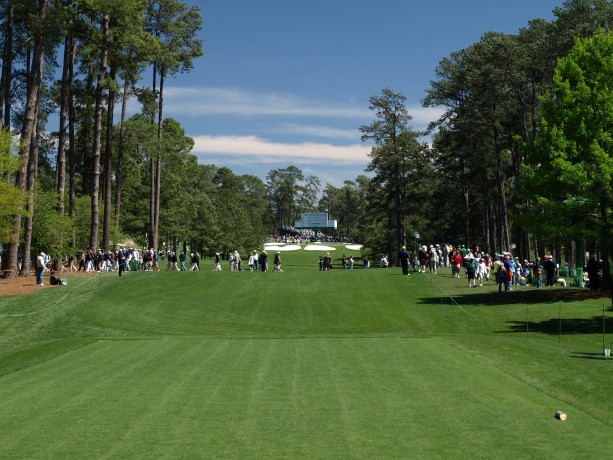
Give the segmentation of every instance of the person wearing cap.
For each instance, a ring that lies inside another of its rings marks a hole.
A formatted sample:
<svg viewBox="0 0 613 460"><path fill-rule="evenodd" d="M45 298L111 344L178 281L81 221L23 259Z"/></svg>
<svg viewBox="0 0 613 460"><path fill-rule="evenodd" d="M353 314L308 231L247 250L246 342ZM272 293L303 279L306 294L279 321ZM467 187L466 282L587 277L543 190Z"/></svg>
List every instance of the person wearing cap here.
<svg viewBox="0 0 613 460"><path fill-rule="evenodd" d="M200 257L198 252L193 252L191 253L190 254L190 270L193 271L200 271L199 268L199 261Z"/></svg>
<svg viewBox="0 0 613 460"><path fill-rule="evenodd" d="M389 262L387 256L388 255L383 255L381 259L380 260L380 268L389 268Z"/></svg>
<svg viewBox="0 0 613 460"><path fill-rule="evenodd" d="M252 272L254 271L254 267L255 261L257 258L254 250L254 252L249 254L248 260L248 264L250 272Z"/></svg>
<svg viewBox="0 0 613 460"><path fill-rule="evenodd" d="M57 277L56 273L57 273L55 269L51 270L50 283L52 285L66 285L66 284L65 280L61 279L62 278Z"/></svg>
<svg viewBox="0 0 613 460"><path fill-rule="evenodd" d="M122 276L122 274L125 270L126 266L126 256L124 251L121 247L117 252L118 273L118 276Z"/></svg>
<svg viewBox="0 0 613 460"><path fill-rule="evenodd" d="M476 270L475 265L474 265L472 260L467 258L468 259L464 259L464 267L466 274L468 282L468 286L471 287L475 288L476 286L475 277L476 279Z"/></svg>
<svg viewBox="0 0 613 460"><path fill-rule="evenodd" d="M235 254L234 252L230 252L229 255L228 260L229 258L229 269L231 272L235 271L236 263L235 258Z"/></svg>
<svg viewBox="0 0 613 460"><path fill-rule="evenodd" d="M242 259L239 252L237 251L236 250L234 254L235 264L235 270L239 272L241 272L243 271L242 264Z"/></svg>
<svg viewBox="0 0 613 460"><path fill-rule="evenodd" d="M443 244L441 249L440 247L441 253L441 262L440 266L444 268L449 268L450 263L449 256L450 256L449 245L447 244ZM439 248L439 246L437 243L437 248Z"/></svg>
<svg viewBox="0 0 613 460"><path fill-rule="evenodd" d="M459 249L456 249L454 253L451 258L452 277L460 279L460 272L464 262L461 253Z"/></svg>
<svg viewBox="0 0 613 460"><path fill-rule="evenodd" d="M328 251L324 257L324 271L330 271L332 268L332 258L329 252Z"/></svg>
<svg viewBox="0 0 613 460"><path fill-rule="evenodd" d="M419 271L421 273L425 273L427 254L427 248L424 244L418 249Z"/></svg>
<svg viewBox="0 0 613 460"><path fill-rule="evenodd" d="M257 272L259 268L258 262L259 263L257 252L256 250L253 250L253 255L254 271Z"/></svg>
<svg viewBox="0 0 613 460"><path fill-rule="evenodd" d="M429 271L433 274L437 274L437 269L439 261L439 254L438 250L435 246L431 246L428 255Z"/></svg>
<svg viewBox="0 0 613 460"><path fill-rule="evenodd" d="M409 275L409 255L407 251L405 246L402 246L402 247L399 253L399 257L401 265L403 275Z"/></svg>
<svg viewBox="0 0 613 460"><path fill-rule="evenodd" d="M219 252L216 252L214 258L215 266L214 271L220 272L222 270L220 262L220 256Z"/></svg>
<svg viewBox="0 0 613 460"><path fill-rule="evenodd" d="M283 270L281 268L281 254L278 250L275 254L274 259L274 271L277 272L283 272Z"/></svg>
<svg viewBox="0 0 613 460"><path fill-rule="evenodd" d="M546 286L555 286L555 278L556 265L551 255L545 255L544 259L543 267L546 274Z"/></svg>
<svg viewBox="0 0 613 460"><path fill-rule="evenodd" d="M509 258L508 256L509 263L511 267L510 269L511 271L511 285L516 285L517 283L517 274L516 276L517 268L517 261L509 252Z"/></svg>
<svg viewBox="0 0 613 460"><path fill-rule="evenodd" d="M533 279L534 279L533 283L535 284L537 288L541 288L542 284L543 272L543 267L541 263L541 258L537 257L535 262L533 271L534 275Z"/></svg>
<svg viewBox="0 0 613 460"><path fill-rule="evenodd" d="M506 270L503 262L504 256L500 254L495 256L494 261L492 265L492 272L495 273L495 281L497 281L499 293L502 289L502 286L506 284Z"/></svg>
<svg viewBox="0 0 613 460"><path fill-rule="evenodd" d="M511 253L508 252L504 254L504 256L503 261L505 273L506 273L505 284L505 291L511 291L511 281L513 277L513 273L512 269L511 260L512 260Z"/></svg>
<svg viewBox="0 0 613 460"><path fill-rule="evenodd" d="M185 261L186 263L186 256L187 258L185 251L182 251L180 255L179 254L180 266L180 271L187 271L186 266Z"/></svg>
<svg viewBox="0 0 613 460"><path fill-rule="evenodd" d="M46 269L45 255L44 251L43 253L42 251L36 259L36 284L39 286L44 286L43 279L44 270Z"/></svg>

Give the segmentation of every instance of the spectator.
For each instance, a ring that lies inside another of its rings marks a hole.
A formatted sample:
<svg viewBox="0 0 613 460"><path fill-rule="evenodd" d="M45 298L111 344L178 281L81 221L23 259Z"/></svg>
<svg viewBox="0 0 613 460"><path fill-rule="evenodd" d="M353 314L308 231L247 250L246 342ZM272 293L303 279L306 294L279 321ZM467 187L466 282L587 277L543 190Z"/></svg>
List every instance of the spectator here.
<svg viewBox="0 0 613 460"><path fill-rule="evenodd" d="M36 264L36 284L39 286L44 286L43 279L44 272L47 267L46 268L45 256L46 256L44 252L41 252L38 257L37 255Z"/></svg>
<svg viewBox="0 0 613 460"><path fill-rule="evenodd" d="M66 285L66 281L56 276L56 270L51 270L50 283L50 285Z"/></svg>

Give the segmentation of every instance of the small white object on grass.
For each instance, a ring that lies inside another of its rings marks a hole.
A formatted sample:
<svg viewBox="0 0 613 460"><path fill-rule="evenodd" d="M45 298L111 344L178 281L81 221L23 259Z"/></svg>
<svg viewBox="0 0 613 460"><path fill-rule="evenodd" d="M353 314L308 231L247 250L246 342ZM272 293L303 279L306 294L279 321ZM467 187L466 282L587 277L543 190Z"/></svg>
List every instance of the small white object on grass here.
<svg viewBox="0 0 613 460"><path fill-rule="evenodd" d="M567 418L567 414L564 412L560 411L556 411L555 416L558 419L562 421L565 421Z"/></svg>

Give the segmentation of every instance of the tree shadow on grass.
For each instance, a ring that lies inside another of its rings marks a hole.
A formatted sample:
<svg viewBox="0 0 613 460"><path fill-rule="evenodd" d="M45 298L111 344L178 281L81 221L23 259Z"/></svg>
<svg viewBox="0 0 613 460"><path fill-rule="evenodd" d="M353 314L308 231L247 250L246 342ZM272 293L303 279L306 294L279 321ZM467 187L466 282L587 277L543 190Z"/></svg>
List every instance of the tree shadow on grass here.
<svg viewBox="0 0 613 460"><path fill-rule="evenodd" d="M613 321L610 317L605 323L605 328L603 332L603 320L602 316L593 316L588 318L553 318L536 322L528 321L528 331L531 333L538 333L556 336L556 335L599 334L613 334ZM526 321L508 321L507 328L504 332L509 332L526 333Z"/></svg>
<svg viewBox="0 0 613 460"><path fill-rule="evenodd" d="M608 305L607 310L612 312L611 298L608 292L592 291L574 288L557 288L559 287L537 289L529 287L522 287L510 292L481 292L471 289L471 293L456 295L451 296L457 304L464 306L489 306L519 304L532 304L561 302L569 302L582 301L588 299L592 299L597 302ZM442 295L438 296L428 297L421 298L420 304L440 304Z"/></svg>
<svg viewBox="0 0 613 460"><path fill-rule="evenodd" d="M571 352L571 357L574 358L580 359L601 360L607 360L611 359L610 357L606 357L603 353L597 353L575 352Z"/></svg>
<svg viewBox="0 0 613 460"><path fill-rule="evenodd" d="M605 314L613 311L608 293L598 292L573 288L553 288L540 289L532 288L522 288L509 292L481 292L471 289L470 293L452 296L455 303L462 307L493 306L500 306L503 313L506 309L514 310L519 306L536 306L540 304L554 304L558 302L577 302L592 299L589 312L592 316L569 318L563 318L555 317L539 321L535 321L520 319L506 320L504 330L490 330L495 333L521 333L525 334L527 329L529 333L545 334L553 336L560 335L596 335L603 334L603 315L593 315L595 305L605 305ZM451 303L447 296L423 297L419 302L425 305L433 305L449 307ZM613 334L613 318L606 316L604 334ZM488 317L484 313L484 318Z"/></svg>

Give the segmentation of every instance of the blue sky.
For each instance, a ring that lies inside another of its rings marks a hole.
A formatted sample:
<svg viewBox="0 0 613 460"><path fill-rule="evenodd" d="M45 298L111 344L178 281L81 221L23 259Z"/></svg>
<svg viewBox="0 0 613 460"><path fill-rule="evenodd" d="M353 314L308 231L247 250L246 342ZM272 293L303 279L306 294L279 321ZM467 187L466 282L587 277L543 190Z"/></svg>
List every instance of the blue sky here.
<svg viewBox="0 0 613 460"><path fill-rule="evenodd" d="M193 71L167 81L165 89L165 116L176 118L196 142L193 152L201 163L228 167L238 174L252 174L264 179L269 170L295 165L305 174L319 177L323 187L328 183L339 186L365 172L370 146L361 143L359 127L374 121L374 113L369 110L369 98L387 87L406 96L413 128L422 129L439 115L439 109L423 109L420 103L441 59L477 41L487 31L514 33L537 17L552 19L552 8L562 5L562 0L445 0L429 1L399 0L208 0L195 2L203 9L204 25L202 33L205 55L197 60Z"/></svg>

